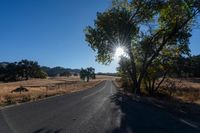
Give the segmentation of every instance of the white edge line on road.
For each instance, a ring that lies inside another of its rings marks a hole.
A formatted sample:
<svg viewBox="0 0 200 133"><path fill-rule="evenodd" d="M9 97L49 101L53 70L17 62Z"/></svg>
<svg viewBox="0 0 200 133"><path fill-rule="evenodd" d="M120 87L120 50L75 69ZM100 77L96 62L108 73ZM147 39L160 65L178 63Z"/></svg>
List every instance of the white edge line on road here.
<svg viewBox="0 0 200 133"><path fill-rule="evenodd" d="M181 122L190 126L194 128L199 128L197 125L193 124L192 123L187 121L183 119L180 119Z"/></svg>

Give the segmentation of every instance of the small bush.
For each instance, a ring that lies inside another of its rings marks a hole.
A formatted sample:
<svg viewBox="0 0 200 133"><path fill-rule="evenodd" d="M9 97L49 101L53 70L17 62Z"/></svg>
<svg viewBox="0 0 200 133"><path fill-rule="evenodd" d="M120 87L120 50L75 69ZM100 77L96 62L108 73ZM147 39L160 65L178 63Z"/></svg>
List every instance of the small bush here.
<svg viewBox="0 0 200 133"><path fill-rule="evenodd" d="M43 94L39 94L37 97L37 99L41 99L47 96Z"/></svg>
<svg viewBox="0 0 200 133"><path fill-rule="evenodd" d="M23 95L21 99L20 98L20 102L26 102L31 100L31 96L29 95Z"/></svg>
<svg viewBox="0 0 200 133"><path fill-rule="evenodd" d="M4 98L5 100L6 105L7 104L11 104L15 103L15 102L14 98L10 95L6 95Z"/></svg>
<svg viewBox="0 0 200 133"><path fill-rule="evenodd" d="M28 89L22 86L19 87L11 91L11 93L17 92L21 92L19 93L24 92L28 92Z"/></svg>

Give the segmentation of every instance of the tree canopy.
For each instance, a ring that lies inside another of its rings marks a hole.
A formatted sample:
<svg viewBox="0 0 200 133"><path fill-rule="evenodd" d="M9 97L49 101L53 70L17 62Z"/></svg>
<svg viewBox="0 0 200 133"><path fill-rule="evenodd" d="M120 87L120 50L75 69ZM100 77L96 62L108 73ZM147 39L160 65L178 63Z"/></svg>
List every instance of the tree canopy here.
<svg viewBox="0 0 200 133"><path fill-rule="evenodd" d="M85 81L85 79L88 83L91 77L92 80L93 79L95 79L96 78L95 73L95 69L91 67L89 67L85 69L82 68L80 72L80 78Z"/></svg>
<svg viewBox="0 0 200 133"><path fill-rule="evenodd" d="M34 61L24 60L19 61L21 62L7 63L3 65L0 65L0 80L3 81L7 82L12 81L24 80L28 80L30 78L46 78L47 76L47 75L40 67L37 62Z"/></svg>
<svg viewBox="0 0 200 133"><path fill-rule="evenodd" d="M200 12L200 0L130 0L132 1L124 0L114 0L112 7L101 13L97 13L97 17L94 22L94 26L88 26L85 30L86 41L93 50L97 52L96 60L104 64L109 64L113 59L113 55L115 51L116 47L123 47L128 56L128 64L126 72L132 81L135 92L140 93L140 89L141 83L146 75L150 75L151 68L155 68L152 66L160 66L155 69L157 72L167 64L169 65L174 61L181 55L189 55L189 50L188 46L191 35L192 27L195 21L196 17Z"/></svg>

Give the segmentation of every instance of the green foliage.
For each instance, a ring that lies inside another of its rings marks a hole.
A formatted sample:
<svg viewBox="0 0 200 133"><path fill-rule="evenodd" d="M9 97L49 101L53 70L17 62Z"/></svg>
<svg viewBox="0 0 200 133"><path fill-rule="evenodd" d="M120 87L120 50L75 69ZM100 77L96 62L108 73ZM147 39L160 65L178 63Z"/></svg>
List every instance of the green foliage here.
<svg viewBox="0 0 200 133"><path fill-rule="evenodd" d="M95 79L96 78L95 73L95 69L91 67L89 67L85 69L82 68L80 72L80 78L85 81L85 79L88 83L90 78L92 79Z"/></svg>
<svg viewBox="0 0 200 133"><path fill-rule="evenodd" d="M46 78L47 76L47 74L43 71L41 69L37 62L25 60L21 60L20 62L8 63L3 66L1 64L0 69L0 80L3 81L7 82L12 81L24 80L28 80L30 78Z"/></svg>
<svg viewBox="0 0 200 133"><path fill-rule="evenodd" d="M181 78L182 77L186 77L184 78L191 77L200 77L200 55L196 55L198 56L182 57L181 55L175 63L173 71L172 76L176 76Z"/></svg>
<svg viewBox="0 0 200 133"><path fill-rule="evenodd" d="M47 73L40 69L41 70L37 70L34 75L33 77L36 78L44 79L47 78L48 74L47 76Z"/></svg>
<svg viewBox="0 0 200 133"><path fill-rule="evenodd" d="M48 76L53 77L60 75L61 76L71 76L71 73L78 73L81 71L78 69L74 69L59 67L53 67L53 68L42 66L44 67L41 67L42 70L48 74Z"/></svg>
<svg viewBox="0 0 200 133"><path fill-rule="evenodd" d="M17 77L18 73L17 75L18 71L17 72L18 69L16 61L15 63L11 63L9 64L5 67L4 68L4 73L2 73L3 77L2 75L2 80L5 81L16 81L17 79Z"/></svg>
<svg viewBox="0 0 200 133"><path fill-rule="evenodd" d="M130 59L126 58L127 57L122 57L119 62L119 67L117 68L118 74L121 78L122 82L122 87L126 90L130 89L133 85L133 81L132 83L130 72L131 74L130 70L131 72L131 64Z"/></svg>
<svg viewBox="0 0 200 133"><path fill-rule="evenodd" d="M23 61L18 62L17 67L18 77L24 79L24 77L27 81L29 78L38 78L43 77L41 78L45 77L45 73L41 71L43 70L40 69L40 67L37 62L25 60L21 60Z"/></svg>
<svg viewBox="0 0 200 133"><path fill-rule="evenodd" d="M125 45L126 41L128 41L127 38L128 34L130 34L129 32L133 32L131 34L134 34L136 27L134 27L135 30L128 31L131 26L131 22L130 24L129 20L131 16L130 12L126 7L120 8L119 9L120 5L115 5L114 8L109 9L107 12L101 13L97 13L97 20L95 20L95 27L88 26L85 31L86 35L86 41L89 42L89 46L94 50L96 51L97 49L97 53L96 60L100 62L106 64L110 63L112 60L113 55L115 51L114 51L116 47L121 45Z"/></svg>
<svg viewBox="0 0 200 133"><path fill-rule="evenodd" d="M97 52L96 60L106 65L112 61L115 48L121 46L125 48L125 52L127 52L128 58L128 62L126 59L122 59L119 69L118 68L120 74L127 76L127 80L131 79L133 84L133 88L136 92L140 93L140 88L141 84L145 77L150 77L149 80L151 82L160 77L160 72L164 72L166 76L165 71L172 68L171 65L177 60L180 55L189 55L189 50L188 46L191 35L191 31L196 17L200 11L200 2L197 0L167 0L134 0L130 1L124 0L114 0L111 8L102 13L97 13L97 17L94 23L94 26L88 26L85 31L86 40L89 44L92 49Z"/></svg>
<svg viewBox="0 0 200 133"><path fill-rule="evenodd" d="M59 75L62 76L68 77L72 75L70 72L66 71L62 73Z"/></svg>

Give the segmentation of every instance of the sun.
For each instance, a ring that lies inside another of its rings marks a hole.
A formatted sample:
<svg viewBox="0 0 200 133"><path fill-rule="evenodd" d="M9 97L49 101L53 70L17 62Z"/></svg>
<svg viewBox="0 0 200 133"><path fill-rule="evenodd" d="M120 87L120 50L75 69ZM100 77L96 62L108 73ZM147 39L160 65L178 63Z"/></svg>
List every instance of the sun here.
<svg viewBox="0 0 200 133"><path fill-rule="evenodd" d="M117 49L116 47L115 56L116 58L120 58L119 57L124 55L125 53L124 54L124 49L122 47L118 47Z"/></svg>

